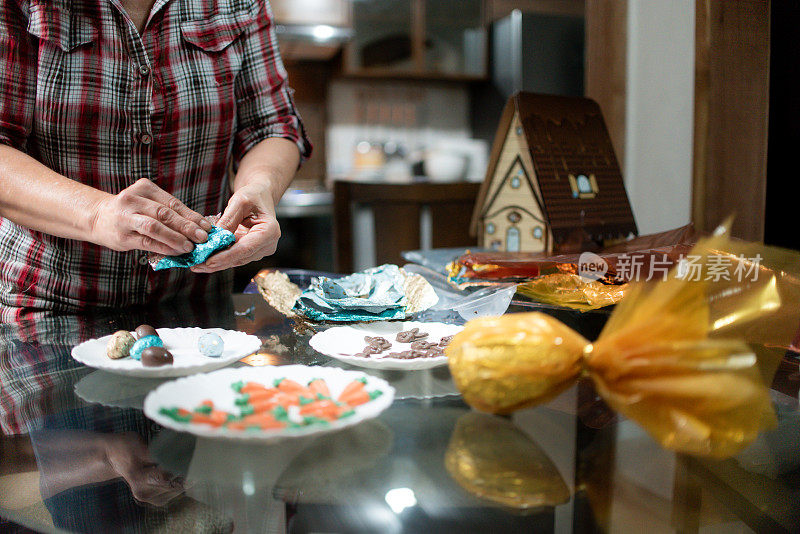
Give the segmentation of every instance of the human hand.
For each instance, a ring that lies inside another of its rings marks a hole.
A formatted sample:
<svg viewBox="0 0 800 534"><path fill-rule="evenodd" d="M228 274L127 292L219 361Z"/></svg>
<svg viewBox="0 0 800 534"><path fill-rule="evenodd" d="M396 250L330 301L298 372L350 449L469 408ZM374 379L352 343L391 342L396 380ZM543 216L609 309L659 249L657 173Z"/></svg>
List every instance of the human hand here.
<svg viewBox="0 0 800 534"><path fill-rule="evenodd" d="M275 252L280 235L280 228L275 216L275 207L269 183L253 183L241 187L231 198L217 225L233 232L237 241L229 248L213 255L204 263L190 268L195 273L210 273L242 265L258 260Z"/></svg>
<svg viewBox="0 0 800 534"><path fill-rule="evenodd" d="M91 241L118 251L125 251L137 249L168 255L176 255L191 251L196 243L203 242L207 239L211 224L199 214L191 210L176 198L166 192L149 180L142 178L116 195L110 195L97 205L93 220Z"/></svg>
<svg viewBox="0 0 800 534"><path fill-rule="evenodd" d="M183 482L180 478L174 477L158 467L156 463L152 461L146 446L139 435L133 432L129 432L121 434L109 434L105 444L106 459L113 471L127 482L135 499L138 501L156 506L163 506L184 492Z"/></svg>

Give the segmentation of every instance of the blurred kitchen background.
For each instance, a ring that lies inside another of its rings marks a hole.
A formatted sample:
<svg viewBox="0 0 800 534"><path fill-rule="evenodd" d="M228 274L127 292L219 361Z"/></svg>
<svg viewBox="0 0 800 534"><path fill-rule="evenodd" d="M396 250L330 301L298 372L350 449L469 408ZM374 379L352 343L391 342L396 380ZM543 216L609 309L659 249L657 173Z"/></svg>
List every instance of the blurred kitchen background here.
<svg viewBox="0 0 800 534"><path fill-rule="evenodd" d="M402 261L391 246L410 248L473 245L465 223L484 175L492 142L503 105L512 93L521 90L555 94L591 96L601 105L623 173L641 234L682 226L691 220L704 230L732 211L739 212L737 234L763 240L766 185L766 135L769 100L770 1L656 0L271 0L280 47L299 109L316 148L313 156L301 169L277 210L283 234L276 255L239 271L237 284L242 285L260 268L273 266L348 272L388 261ZM451 202L438 207L453 213L448 225L424 201ZM733 143L720 147L719 134L733 130L732 119L738 119ZM742 186L755 192L741 196ZM748 88L738 87L747 78Z"/></svg>

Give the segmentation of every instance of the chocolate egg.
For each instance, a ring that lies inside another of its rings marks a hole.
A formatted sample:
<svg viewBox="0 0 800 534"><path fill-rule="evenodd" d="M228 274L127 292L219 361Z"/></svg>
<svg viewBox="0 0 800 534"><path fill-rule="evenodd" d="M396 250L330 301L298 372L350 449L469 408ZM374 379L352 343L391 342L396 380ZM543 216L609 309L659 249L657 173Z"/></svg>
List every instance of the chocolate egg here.
<svg viewBox="0 0 800 534"><path fill-rule="evenodd" d="M107 344L107 356L112 359L118 359L127 357L130 355L130 351L135 342L135 340L131 333L125 330L121 330L114 333L109 340Z"/></svg>
<svg viewBox="0 0 800 534"><path fill-rule="evenodd" d="M143 350L141 354L141 361L143 366L148 367L156 367L166 365L171 365L174 361L173 356L170 352L162 347L152 346Z"/></svg>
<svg viewBox="0 0 800 534"><path fill-rule="evenodd" d="M136 360L141 360L141 353L147 348L157 346L162 348L164 344L163 341L160 337L153 335L148 335L136 341L130 349L130 356Z"/></svg>
<svg viewBox="0 0 800 534"><path fill-rule="evenodd" d="M135 329L136 338L141 339L144 337L151 335L156 336L158 335L154 327L146 324L142 324Z"/></svg>

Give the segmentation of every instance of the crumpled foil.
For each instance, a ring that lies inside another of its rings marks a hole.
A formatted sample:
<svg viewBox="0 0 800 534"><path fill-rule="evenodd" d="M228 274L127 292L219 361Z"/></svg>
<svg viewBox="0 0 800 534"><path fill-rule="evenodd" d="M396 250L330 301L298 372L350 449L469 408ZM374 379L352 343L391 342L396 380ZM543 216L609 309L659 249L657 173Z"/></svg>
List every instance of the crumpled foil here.
<svg viewBox="0 0 800 534"><path fill-rule="evenodd" d="M387 264L337 279L320 277L313 280L311 286L302 293L295 303L293 311L315 321L363 321L401 319L405 319L408 300L404 289L407 276L398 266Z"/></svg>
<svg viewBox="0 0 800 534"><path fill-rule="evenodd" d="M217 251L228 247L236 241L233 233L218 226L212 226L212 228L208 233L208 238L205 242L197 244L191 252L175 256L166 256L158 254L149 254L148 261L154 271L172 268L188 268L205 262L211 255Z"/></svg>
<svg viewBox="0 0 800 534"><path fill-rule="evenodd" d="M290 317L298 316L316 322L329 321L344 322L404 319L420 311L430 308L438 301L435 291L422 276L410 274L397 266L388 264L336 279L321 277L313 279L310 287L303 291L289 280L286 275L277 271L265 270L258 273L254 279L259 291L266 300L281 313Z"/></svg>
<svg viewBox="0 0 800 534"><path fill-rule="evenodd" d="M691 250L698 272L672 270L667 280L650 283L632 283L627 295L617 306L599 337L593 344L552 317L541 313L517 314L470 321L446 349L453 378L467 403L480 410L502 414L546 401L572 385L581 374L589 374L602 398L614 409L640 424L662 446L683 453L722 458L733 456L750 444L761 431L776 424L769 393L772 377L786 350L790 350L800 322L800 253L729 239L724 227L712 237L701 241ZM727 264L727 277L719 268Z"/></svg>

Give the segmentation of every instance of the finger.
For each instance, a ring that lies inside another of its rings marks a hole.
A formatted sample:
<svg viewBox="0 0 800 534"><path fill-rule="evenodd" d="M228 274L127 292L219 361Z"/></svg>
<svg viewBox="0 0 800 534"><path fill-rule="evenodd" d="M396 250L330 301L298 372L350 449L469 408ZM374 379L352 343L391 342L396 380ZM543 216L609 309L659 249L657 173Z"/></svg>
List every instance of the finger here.
<svg viewBox="0 0 800 534"><path fill-rule="evenodd" d="M192 251L195 246L185 236L169 228L159 221L153 218L140 214L136 214L132 216L132 228L135 233L138 234L139 248L148 251L171 255L181 254Z"/></svg>
<svg viewBox="0 0 800 534"><path fill-rule="evenodd" d="M232 247L224 251L215 254L202 264L192 267L192 271L206 274L221 271L227 269L244 265L253 260L248 259L252 254L251 250L239 251L238 248L234 250L236 244Z"/></svg>
<svg viewBox="0 0 800 534"><path fill-rule="evenodd" d="M235 229L247 218L251 215L253 208L252 203L242 196L234 194L229 201L222 215L217 223L218 226L231 231Z"/></svg>
<svg viewBox="0 0 800 534"><path fill-rule="evenodd" d="M230 248L212 255L205 263L195 266L192 270L198 273L210 273L247 264L261 259L274 253L277 245L277 239L273 239L265 238L266 232L250 232L244 236Z"/></svg>
<svg viewBox="0 0 800 534"><path fill-rule="evenodd" d="M174 211L163 204L147 199L142 198L140 209L141 213L157 220L167 227L175 231L196 243L201 243L207 241L209 234L194 222L184 218Z"/></svg>
<svg viewBox="0 0 800 534"><path fill-rule="evenodd" d="M153 183L148 180L146 181L151 185L143 187L142 196L165 206L181 217L189 221L204 231L207 232L211 230L211 223L200 214L189 208L178 199L165 191Z"/></svg>

